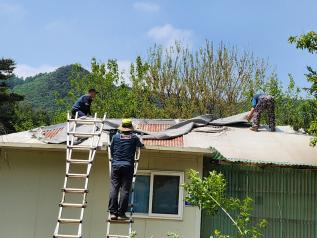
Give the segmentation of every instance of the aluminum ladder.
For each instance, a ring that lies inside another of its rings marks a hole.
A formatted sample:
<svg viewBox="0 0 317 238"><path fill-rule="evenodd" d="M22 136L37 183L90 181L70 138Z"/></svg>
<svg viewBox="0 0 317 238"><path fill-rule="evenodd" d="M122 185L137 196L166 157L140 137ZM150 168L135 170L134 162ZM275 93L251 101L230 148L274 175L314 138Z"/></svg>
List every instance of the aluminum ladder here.
<svg viewBox="0 0 317 238"><path fill-rule="evenodd" d="M71 118L68 112L67 119L67 136L66 159L66 174L62 191L62 198L59 207L58 219L53 237L56 238L82 238L82 224L87 201L86 201L88 190L88 183L89 177L100 139L103 129L106 116L101 120L97 118L97 114L92 118L83 119L78 117L78 113L76 113L75 117ZM73 150L88 151L88 159L72 159ZM79 214L79 218L65 218L63 214L67 212L67 209L74 209ZM61 234L61 224L68 225L72 225L73 234ZM79 125L91 125L92 127L91 132L81 132L77 130ZM78 145L74 144L74 138L83 139L88 139L91 141L86 145ZM78 182L82 184L80 188L69 187L73 182ZM80 166L81 172L77 173L72 172L71 170L76 168L76 166ZM67 200L71 200L72 196L77 196L76 202Z"/></svg>
<svg viewBox="0 0 317 238"><path fill-rule="evenodd" d="M132 224L134 223L133 217L134 211L133 202L134 204L134 192L137 173L139 160L140 160L140 155L141 149L138 147L135 154L134 161L134 170L132 182L131 186L130 201L130 205L129 203L130 209L130 215L128 220L111 220L110 217L110 211L108 211L107 225L106 234L106 238L129 238L133 236ZM110 234L111 224L128 224L128 235L126 235ZM111 148L111 143L110 132L109 135L108 153L109 163L109 181L111 184L111 166L112 160L110 146Z"/></svg>

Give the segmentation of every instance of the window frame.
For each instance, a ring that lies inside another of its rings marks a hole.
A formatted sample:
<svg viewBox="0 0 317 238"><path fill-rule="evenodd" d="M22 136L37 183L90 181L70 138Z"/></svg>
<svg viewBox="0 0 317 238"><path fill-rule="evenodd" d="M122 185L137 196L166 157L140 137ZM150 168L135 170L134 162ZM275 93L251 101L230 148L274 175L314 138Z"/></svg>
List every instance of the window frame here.
<svg viewBox="0 0 317 238"><path fill-rule="evenodd" d="M134 217L139 218L170 219L178 220L182 220L183 218L183 213L184 205L183 207L184 195L184 190L182 186L184 182L184 172L180 171L167 171L147 170L141 170L137 172L137 176L140 175L150 176L149 201L149 209L148 213L134 213ZM153 192L154 176L157 176L155 175L170 176L178 176L179 178L179 188L178 209L178 214L162 214L154 213L152 212Z"/></svg>

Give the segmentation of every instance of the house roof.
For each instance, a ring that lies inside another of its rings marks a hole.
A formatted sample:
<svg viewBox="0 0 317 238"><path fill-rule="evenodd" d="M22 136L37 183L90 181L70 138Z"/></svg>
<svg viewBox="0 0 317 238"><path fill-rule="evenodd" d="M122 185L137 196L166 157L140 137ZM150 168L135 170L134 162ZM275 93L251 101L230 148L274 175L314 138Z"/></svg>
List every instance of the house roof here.
<svg viewBox="0 0 317 238"><path fill-rule="evenodd" d="M174 138L169 139L161 140L150 139L144 140L144 144L147 145L161 146L172 147L183 147L184 145L183 140L183 136L179 136ZM166 129L175 124L175 122L171 123L172 122L168 122L164 124L153 123L145 124L141 123L138 125L138 129L145 131L154 132L158 132L166 130Z"/></svg>
<svg viewBox="0 0 317 238"><path fill-rule="evenodd" d="M245 127L219 126L207 125L192 130L186 134L169 139L150 139L144 140L146 147L150 149L161 150L161 149L168 150L185 151L187 152L212 153L210 148L214 148L230 161L235 161L283 165L294 165L317 166L317 148L313 148L309 146L310 136L294 131L288 126L278 127L276 132L272 133L268 131L266 127L262 127L258 133L254 132ZM48 146L45 142L34 137L34 132L27 131L0 136L0 148L10 144L16 147L25 148L27 144L37 148L64 148L63 146L55 144ZM139 123L138 128L146 131L157 132L162 131L178 123L176 120L158 120L146 120L146 123ZM42 137L49 139L62 134L65 129L65 123L44 128L40 133ZM105 145L109 143L107 133L102 133L100 145ZM89 139L81 144L90 143Z"/></svg>
<svg viewBox="0 0 317 238"><path fill-rule="evenodd" d="M65 140L66 124L64 123L60 124L54 125L39 129L39 130L35 129L32 137L32 131L28 131L20 133L15 133L0 137L0 143L2 142L1 139L2 137L3 142L10 141L15 142L19 142L28 141L31 143L47 142L50 143L54 142L54 138L62 136ZM148 122L148 119L146 123L138 123L136 127L140 130L150 132L158 132L162 131L176 124L175 120L160 120L162 121L155 120ZM145 145L153 146L176 147L184 147L183 136L178 136L173 138L161 140L153 139L147 139L143 141ZM104 135L101 140L103 144L108 143L108 137ZM85 127L81 127L81 130L91 130L90 125ZM35 137L39 138L40 140L36 139ZM29 137L31 133L31 138Z"/></svg>
<svg viewBox="0 0 317 238"><path fill-rule="evenodd" d="M256 163L287 165L294 165L317 166L317 148L309 146L310 139L311 137L302 133L296 132L289 126L281 126L277 128L276 132L269 132L268 127L262 127L259 132L253 132L247 128L229 127L225 130L219 133L214 133L192 132L184 136L184 145L194 147L207 148L211 147L214 148L230 161L236 161Z"/></svg>

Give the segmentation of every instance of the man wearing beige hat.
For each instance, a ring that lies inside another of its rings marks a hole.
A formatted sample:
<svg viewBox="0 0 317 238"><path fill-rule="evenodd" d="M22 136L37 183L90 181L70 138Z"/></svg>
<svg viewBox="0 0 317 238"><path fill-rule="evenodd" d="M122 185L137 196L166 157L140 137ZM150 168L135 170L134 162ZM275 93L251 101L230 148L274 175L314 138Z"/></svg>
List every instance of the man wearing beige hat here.
<svg viewBox="0 0 317 238"><path fill-rule="evenodd" d="M111 186L109 200L109 204L108 208L110 212L112 220L121 219L128 219L125 214L128 208L129 195L131 187L134 170L134 160L137 147L142 147L144 146L137 135L133 133L134 129L131 119L123 119L122 124L118 129L118 133L113 136L110 147L112 160L111 177ZM118 196L120 190L120 201L118 201Z"/></svg>

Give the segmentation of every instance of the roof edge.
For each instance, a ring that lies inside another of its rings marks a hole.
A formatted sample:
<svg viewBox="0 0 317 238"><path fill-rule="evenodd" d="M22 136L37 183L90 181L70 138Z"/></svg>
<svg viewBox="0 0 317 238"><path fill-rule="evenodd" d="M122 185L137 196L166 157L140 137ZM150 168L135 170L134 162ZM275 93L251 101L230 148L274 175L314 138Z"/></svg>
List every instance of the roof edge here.
<svg viewBox="0 0 317 238"><path fill-rule="evenodd" d="M312 164L306 164L294 163L284 162L268 161L264 161L258 160L258 161L239 158L228 158L224 156L216 149L212 147L210 148L213 152L213 154L211 158L213 160L218 161L221 163L237 164L241 164L249 166L264 167L281 167L281 168L285 167L290 168L305 169L307 168L312 169L316 169L317 167L316 165Z"/></svg>
<svg viewBox="0 0 317 238"><path fill-rule="evenodd" d="M55 151L63 151L67 148L65 144L43 144L25 143L21 143L3 142L5 143L0 143L0 148L14 149L25 150L36 150ZM208 154L210 155L214 153L213 150L205 148L193 147L169 147L161 146L147 145L146 147L145 145L145 150L160 151L166 151L190 153ZM98 151L107 151L107 149L108 145L106 144L99 148ZM85 151L84 149L80 149L77 151Z"/></svg>

